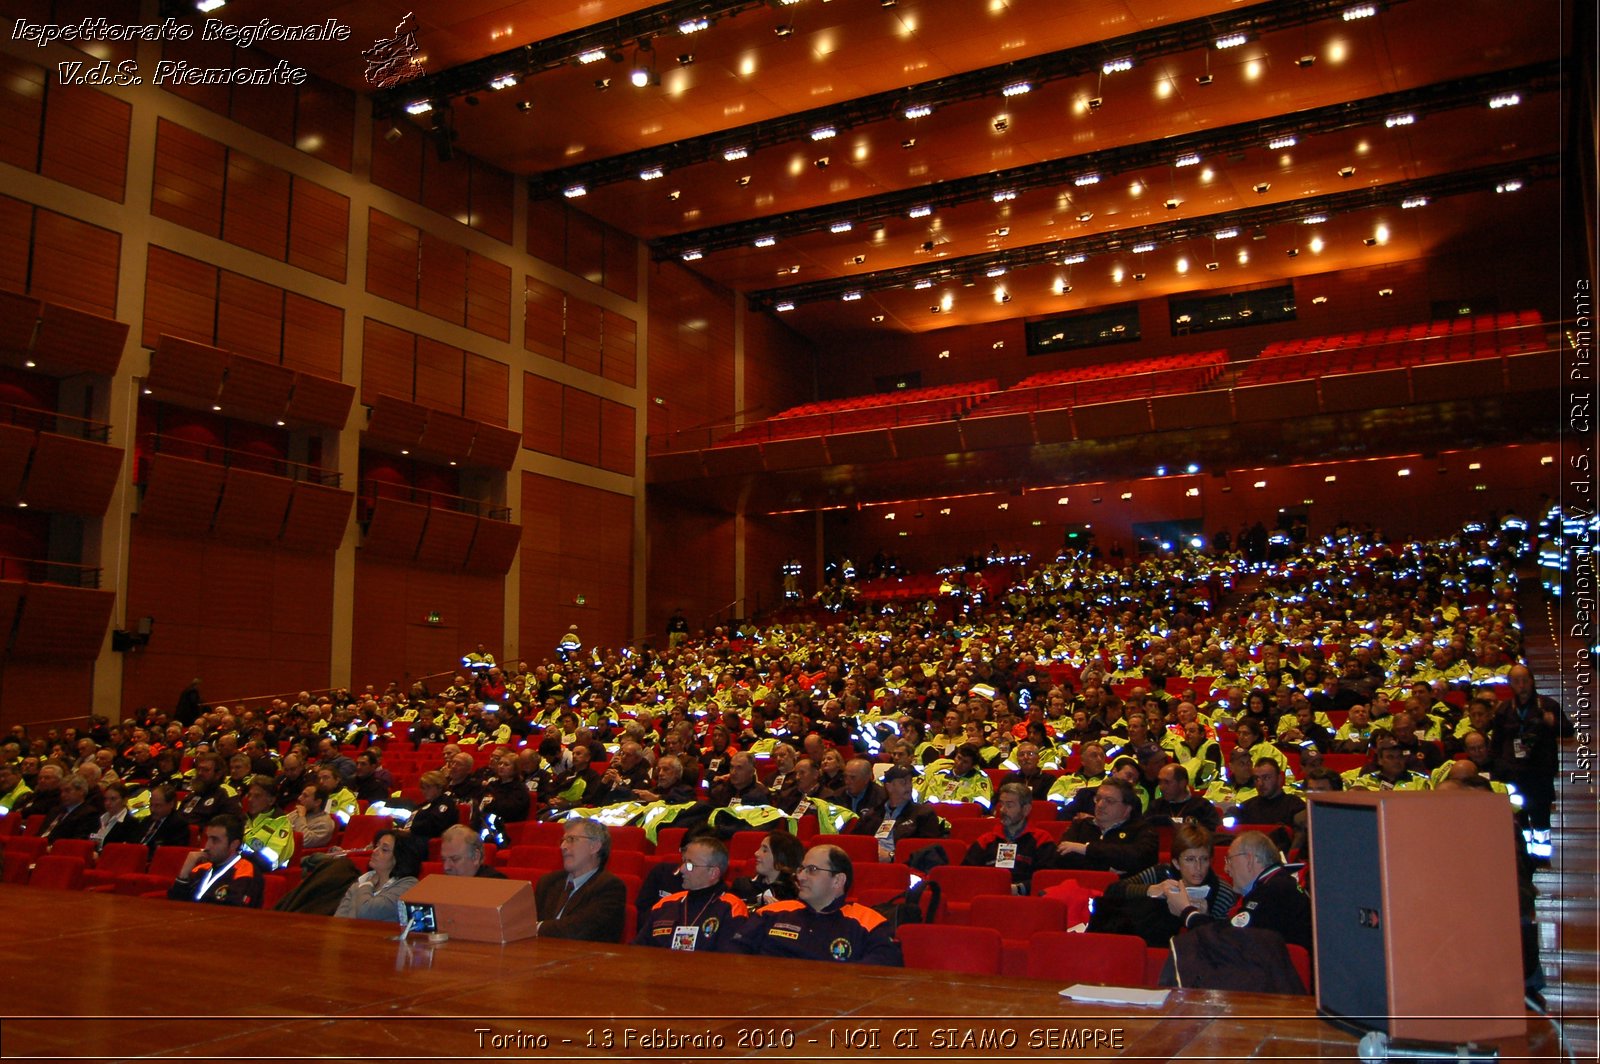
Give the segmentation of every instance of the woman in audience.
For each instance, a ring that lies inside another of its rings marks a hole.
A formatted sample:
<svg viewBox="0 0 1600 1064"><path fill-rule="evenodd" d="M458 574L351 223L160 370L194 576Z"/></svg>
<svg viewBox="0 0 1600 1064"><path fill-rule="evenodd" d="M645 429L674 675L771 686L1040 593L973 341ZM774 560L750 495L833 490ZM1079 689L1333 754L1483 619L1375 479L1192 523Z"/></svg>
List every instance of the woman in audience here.
<svg viewBox="0 0 1600 1064"><path fill-rule="evenodd" d="M1091 920L1090 930L1138 934L1151 946L1162 947L1183 927L1181 921L1171 913L1165 897L1172 891L1183 890L1214 919L1225 919L1238 896L1234 890L1220 880L1212 866L1214 839L1211 832L1196 822L1188 821L1177 827L1172 844L1172 859L1157 864L1109 885Z"/></svg>
<svg viewBox="0 0 1600 1064"><path fill-rule="evenodd" d="M133 816L128 807L126 789L122 783L111 783L102 788L104 807L98 828L92 836L97 851L101 850L107 843L140 841L144 834L144 826Z"/></svg>
<svg viewBox="0 0 1600 1064"><path fill-rule="evenodd" d="M731 887L731 891L753 908L780 901L798 898L795 873L804 860L805 849L798 839L785 828L771 830L755 852L755 874L736 880Z"/></svg>
<svg viewBox="0 0 1600 1064"><path fill-rule="evenodd" d="M455 803L442 795L448 779L440 770L431 770L420 775L419 782L423 803L414 813L409 824L410 833L425 840L440 836L447 828L459 822L458 810Z"/></svg>
<svg viewBox="0 0 1600 1064"><path fill-rule="evenodd" d="M472 817L472 827L481 833L487 827L492 827L497 840L503 842L503 829L505 824L527 820L530 810L530 796L525 779L519 767L516 755L507 747L494 754L492 765L494 776L474 803Z"/></svg>
<svg viewBox="0 0 1600 1064"><path fill-rule="evenodd" d="M360 876L348 889L334 913L335 917L397 922L401 919L402 908L399 897L417 883L427 850L426 842L406 832L386 828L375 833L368 871Z"/></svg>

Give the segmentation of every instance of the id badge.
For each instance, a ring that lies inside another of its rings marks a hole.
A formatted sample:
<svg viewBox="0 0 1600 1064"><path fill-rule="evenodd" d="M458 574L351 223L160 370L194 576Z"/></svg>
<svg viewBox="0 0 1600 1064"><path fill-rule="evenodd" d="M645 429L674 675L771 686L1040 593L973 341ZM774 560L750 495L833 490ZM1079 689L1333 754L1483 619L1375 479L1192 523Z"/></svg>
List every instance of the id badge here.
<svg viewBox="0 0 1600 1064"><path fill-rule="evenodd" d="M695 951L700 927L692 925L680 925L674 928L671 947L675 951Z"/></svg>
<svg viewBox="0 0 1600 1064"><path fill-rule="evenodd" d="M878 857L880 862L892 862L894 858L895 842L892 834L896 821L892 819L885 819L874 835L877 841Z"/></svg>
<svg viewBox="0 0 1600 1064"><path fill-rule="evenodd" d="M1527 748L1520 736L1513 739L1513 758L1518 761L1526 759L1528 755Z"/></svg>
<svg viewBox="0 0 1600 1064"><path fill-rule="evenodd" d="M811 805L811 801L809 797L804 797L797 805L792 815L797 818L805 816L810 811Z"/></svg>
<svg viewBox="0 0 1600 1064"><path fill-rule="evenodd" d="M1011 842L1003 842L998 845L994 867L1008 869L1015 868L1018 848L1018 844Z"/></svg>

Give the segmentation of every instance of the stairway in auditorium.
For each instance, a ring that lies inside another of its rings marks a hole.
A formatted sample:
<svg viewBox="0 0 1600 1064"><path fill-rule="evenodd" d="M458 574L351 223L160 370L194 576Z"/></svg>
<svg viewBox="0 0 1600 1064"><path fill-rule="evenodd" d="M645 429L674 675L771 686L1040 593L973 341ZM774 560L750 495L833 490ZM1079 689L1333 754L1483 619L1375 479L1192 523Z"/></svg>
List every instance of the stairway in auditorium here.
<svg viewBox="0 0 1600 1064"><path fill-rule="evenodd" d="M1541 955L1549 985L1544 994L1551 1014L1564 1023L1571 1053L1579 1060L1597 1059L1597 1018L1600 1014L1600 942L1597 938L1597 890L1600 886L1600 854L1597 850L1597 809L1594 785L1574 780L1575 741L1566 740L1562 756L1562 775L1558 783L1558 803L1553 817L1554 863L1535 875ZM1579 693L1571 664L1576 647L1565 647L1566 662L1555 634L1560 630L1557 603L1542 592L1535 580L1524 580L1517 607L1524 626L1525 654L1542 692L1561 701L1569 713L1576 707ZM1592 708L1593 688L1582 696Z"/></svg>

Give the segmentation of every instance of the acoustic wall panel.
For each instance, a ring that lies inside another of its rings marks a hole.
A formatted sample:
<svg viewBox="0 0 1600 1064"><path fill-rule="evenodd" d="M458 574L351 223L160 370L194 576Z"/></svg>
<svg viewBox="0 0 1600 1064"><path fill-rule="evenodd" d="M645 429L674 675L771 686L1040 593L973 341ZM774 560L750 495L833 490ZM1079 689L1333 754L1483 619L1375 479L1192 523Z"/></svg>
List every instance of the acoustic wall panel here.
<svg viewBox="0 0 1600 1064"><path fill-rule="evenodd" d="M477 466L505 470L512 469L521 440L519 434L509 429L481 422L477 422L469 456L470 463Z"/></svg>
<svg viewBox="0 0 1600 1064"><path fill-rule="evenodd" d="M137 521L138 525L148 530L157 529L188 536L203 536L209 532L220 496L225 473L224 467L163 454L149 456L149 468Z"/></svg>
<svg viewBox="0 0 1600 1064"><path fill-rule="evenodd" d="M116 596L114 591L43 584L29 584L26 589L10 652L12 658L37 658L61 661L91 660L97 657L108 628Z"/></svg>
<svg viewBox="0 0 1600 1064"><path fill-rule="evenodd" d="M31 455L36 433L31 429L14 425L0 424L0 500L13 501L20 496L24 474Z"/></svg>
<svg viewBox="0 0 1600 1064"><path fill-rule="evenodd" d="M145 383L159 401L168 400L175 396L192 403L207 406L216 403L220 394L230 354L224 349L163 334L158 340L151 358L151 367Z"/></svg>
<svg viewBox="0 0 1600 1064"><path fill-rule="evenodd" d="M43 364L103 376L114 376L119 366L129 329L126 323L52 303L44 303L33 350L36 360Z"/></svg>
<svg viewBox="0 0 1600 1064"><path fill-rule="evenodd" d="M334 429L342 429L348 419L355 392L354 386L307 373L295 373L287 410L288 419Z"/></svg>
<svg viewBox="0 0 1600 1064"><path fill-rule="evenodd" d="M294 485L280 541L282 546L291 550L317 552L330 552L338 548L345 534L354 500L353 492L321 485L299 482Z"/></svg>
<svg viewBox="0 0 1600 1064"><path fill-rule="evenodd" d="M370 520L362 546L363 552L370 556L409 561L415 558L429 514L429 508L379 496L374 502Z"/></svg>
<svg viewBox="0 0 1600 1064"><path fill-rule="evenodd" d="M0 352L20 354L31 347L42 308L39 300L14 292L0 290Z"/></svg>
<svg viewBox="0 0 1600 1064"><path fill-rule="evenodd" d="M455 570L463 569L472 545L478 522L475 516L434 507L430 512L416 556L416 563L430 567Z"/></svg>
<svg viewBox="0 0 1600 1064"><path fill-rule="evenodd" d="M122 469L124 450L110 445L42 431L37 438L31 463L22 495L31 505L53 513L68 513L91 517L104 515Z"/></svg>
<svg viewBox="0 0 1600 1064"><path fill-rule="evenodd" d="M220 401L225 415L272 425L284 416L297 375L292 370L235 352L229 359Z"/></svg>
<svg viewBox="0 0 1600 1064"><path fill-rule="evenodd" d="M217 509L214 524L214 533L226 540L273 541L279 539L295 483L289 479L232 468L227 470L220 504Z"/></svg>
<svg viewBox="0 0 1600 1064"><path fill-rule="evenodd" d="M509 570L521 541L522 527L513 523L480 518L476 523L474 535L464 567L467 572L488 575L503 575Z"/></svg>

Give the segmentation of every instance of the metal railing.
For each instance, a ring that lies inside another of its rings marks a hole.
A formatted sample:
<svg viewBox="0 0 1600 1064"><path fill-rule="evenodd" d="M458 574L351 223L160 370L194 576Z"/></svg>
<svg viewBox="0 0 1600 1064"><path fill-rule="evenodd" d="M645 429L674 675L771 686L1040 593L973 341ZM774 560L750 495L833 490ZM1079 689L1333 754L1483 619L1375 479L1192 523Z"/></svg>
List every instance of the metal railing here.
<svg viewBox="0 0 1600 1064"><path fill-rule="evenodd" d="M157 433L149 433L137 438L141 456L161 454L303 482L333 487L340 486L341 474L308 464L211 444L205 444ZM136 482L143 487L148 477L148 461L141 461Z"/></svg>
<svg viewBox="0 0 1600 1064"><path fill-rule="evenodd" d="M12 425L26 429L73 437L93 442L108 443L111 428L108 424L44 409L21 406L13 403L0 403L0 424Z"/></svg>
<svg viewBox="0 0 1600 1064"><path fill-rule="evenodd" d="M358 499L368 510L380 499L389 499L432 508L438 508L504 522L511 522L511 509L488 502L393 482L368 479L361 483Z"/></svg>
<svg viewBox="0 0 1600 1064"><path fill-rule="evenodd" d="M0 580L54 584L72 587L96 589L100 587L101 569L97 567L47 560L0 557Z"/></svg>

